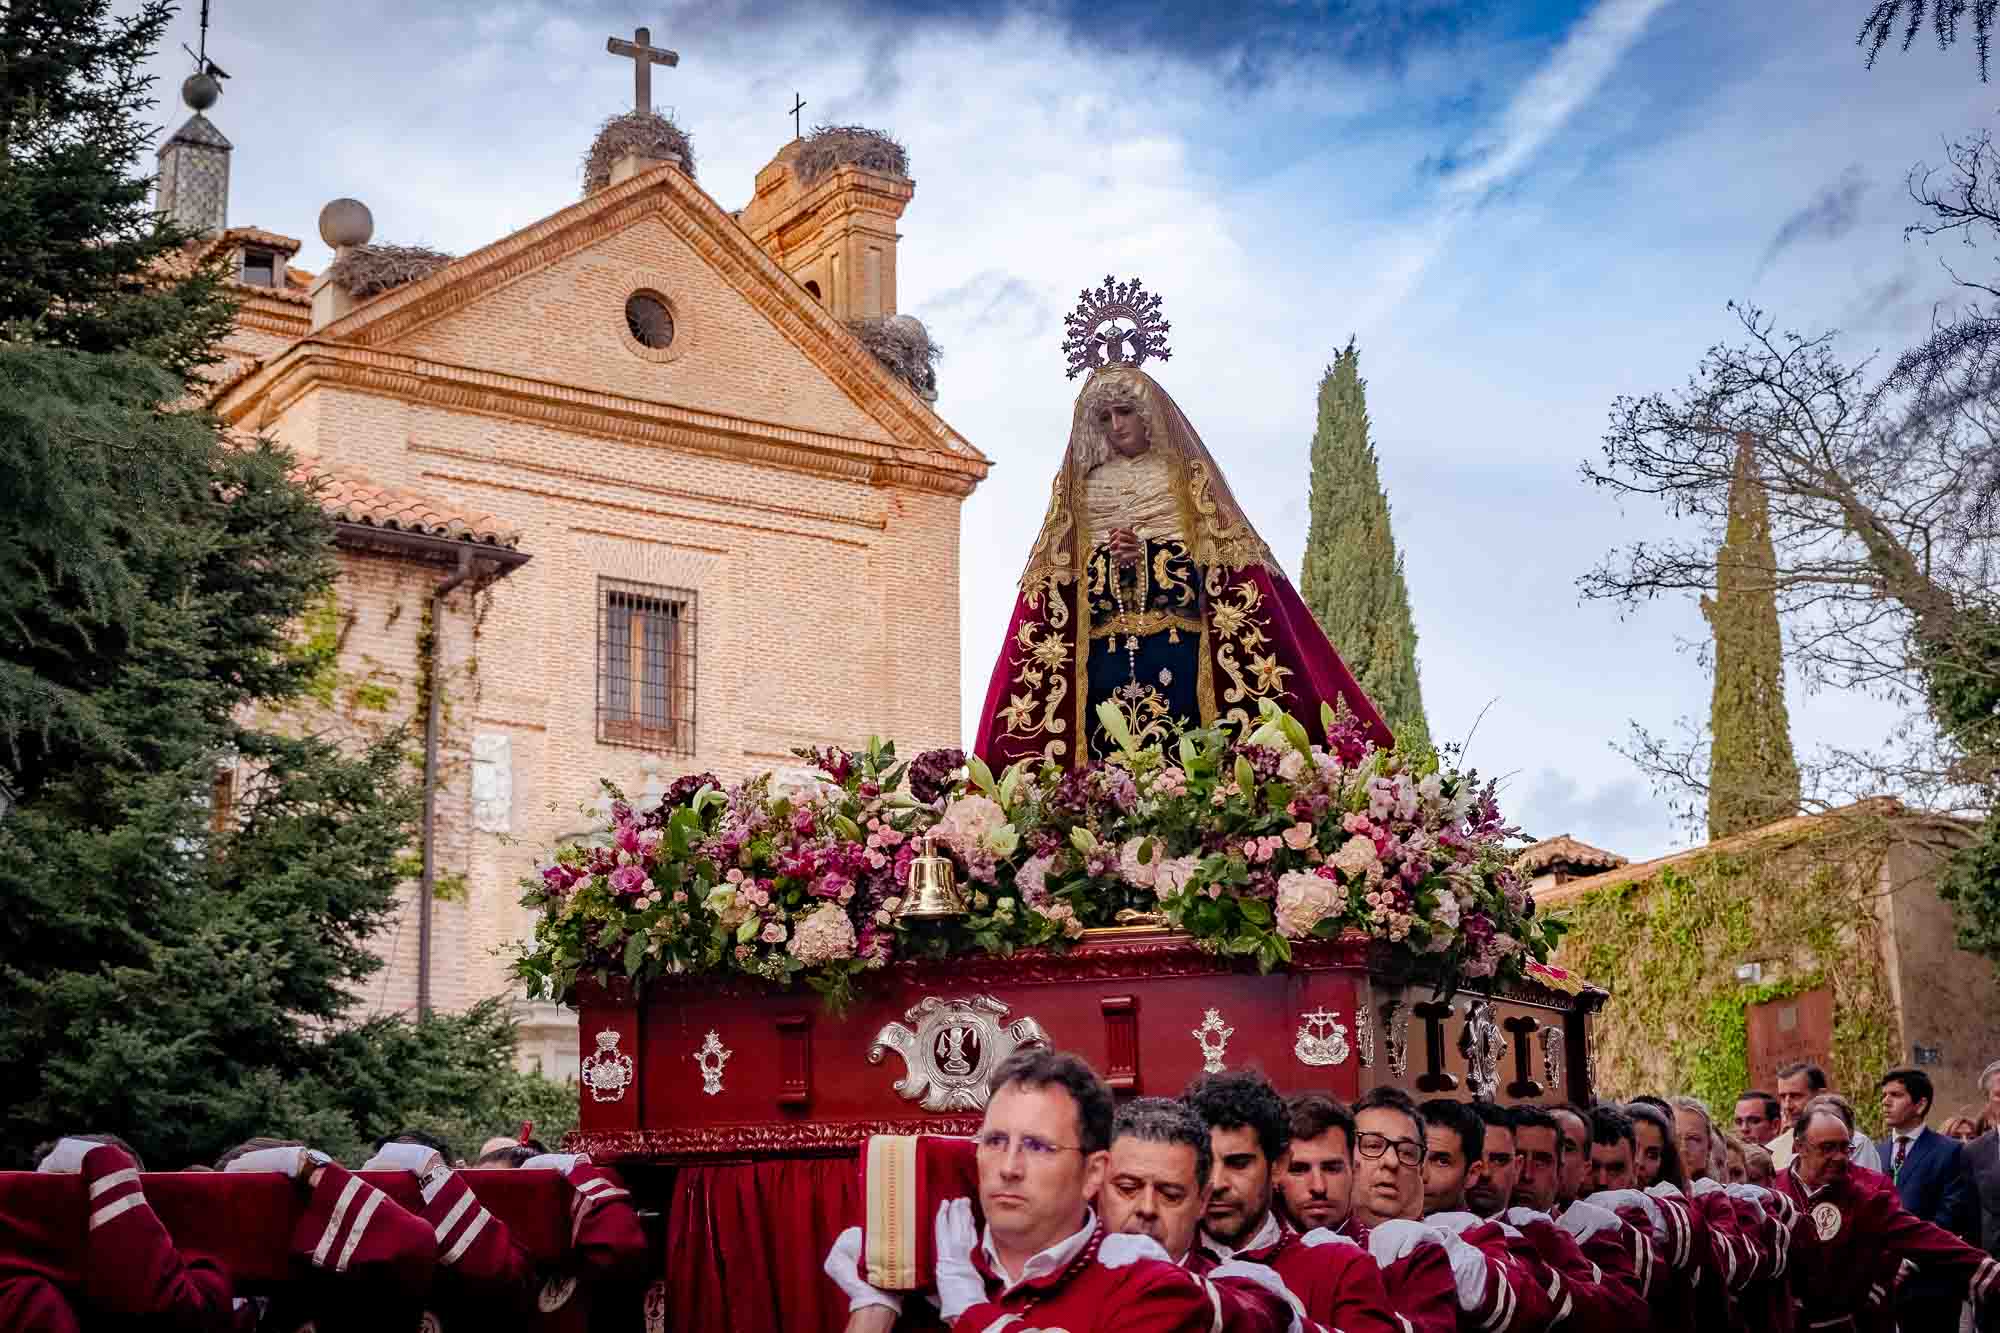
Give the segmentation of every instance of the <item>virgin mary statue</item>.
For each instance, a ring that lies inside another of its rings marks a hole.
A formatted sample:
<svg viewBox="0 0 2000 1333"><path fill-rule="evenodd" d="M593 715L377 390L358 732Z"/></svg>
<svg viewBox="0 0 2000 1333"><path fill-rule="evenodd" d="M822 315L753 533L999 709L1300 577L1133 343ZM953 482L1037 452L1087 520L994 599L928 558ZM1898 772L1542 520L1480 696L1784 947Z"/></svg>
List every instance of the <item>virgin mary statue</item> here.
<svg viewBox="0 0 2000 1333"><path fill-rule="evenodd" d="M1157 297L1109 278L1068 317L1071 376L1088 372L1047 511L1019 583L1013 615L986 697L975 749L994 768L1034 757L1075 767L1116 749L1099 719L1099 704L1111 701L1139 743L1168 739L1182 727L1254 720L1266 700L1316 728L1322 702L1354 718L1380 747L1392 743L1389 731L1238 505L1208 450L1169 394L1138 363L1170 356Z"/></svg>

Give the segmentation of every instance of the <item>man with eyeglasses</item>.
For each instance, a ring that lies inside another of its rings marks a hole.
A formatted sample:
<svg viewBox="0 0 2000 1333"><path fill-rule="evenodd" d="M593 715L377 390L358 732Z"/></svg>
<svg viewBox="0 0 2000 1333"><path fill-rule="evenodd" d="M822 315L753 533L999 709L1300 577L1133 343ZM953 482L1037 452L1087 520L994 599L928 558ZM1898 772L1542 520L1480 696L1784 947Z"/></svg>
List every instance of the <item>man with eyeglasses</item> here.
<svg viewBox="0 0 2000 1333"><path fill-rule="evenodd" d="M1369 1248L1382 1268L1392 1304L1419 1333L1528 1333L1550 1327L1558 1312L1538 1274L1509 1252L1504 1230L1464 1213L1444 1212L1425 1217L1425 1125L1418 1105L1397 1087L1373 1088L1356 1102L1356 1213L1369 1224Z"/></svg>
<svg viewBox="0 0 2000 1333"><path fill-rule="evenodd" d="M1182 1099L1208 1127L1215 1164L1213 1184L1203 1218L1202 1247L1218 1258L1265 1265L1278 1274L1313 1321L1342 1333L1397 1333L1398 1327L1379 1271L1368 1254L1352 1241L1321 1229L1304 1236L1284 1222L1274 1209L1273 1171L1290 1146L1291 1113L1275 1089L1256 1071L1242 1070L1201 1076L1188 1086Z"/></svg>
<svg viewBox="0 0 2000 1333"><path fill-rule="evenodd" d="M1818 1099L1808 1102L1791 1127L1796 1154L1774 1186L1796 1206L1801 1218L1793 1233L1790 1252L1792 1288L1801 1316L1799 1327L1809 1330L1855 1330L1877 1316L1882 1266L1907 1262L1927 1277L1948 1281L1977 1306L2000 1294L2000 1264L1951 1233L1904 1210L1892 1185L1878 1173L1852 1167L1852 1129L1833 1105Z"/></svg>
<svg viewBox="0 0 2000 1333"><path fill-rule="evenodd" d="M994 1071L982 1127L973 1140L981 1230L970 1198L950 1197L934 1209L934 1282L941 1316L948 1326L977 1331L1019 1323L1101 1333L1208 1333L1224 1321L1225 1295L1197 1274L1175 1263L1144 1221L1126 1233L1113 1233L1093 1207L1110 1171L1113 1100L1110 1090L1081 1057L1037 1048L1015 1052ZM850 1298L849 1330L885 1330L893 1326L902 1298L868 1285L862 1262L864 1245L860 1228L851 1228L836 1241L824 1269Z"/></svg>

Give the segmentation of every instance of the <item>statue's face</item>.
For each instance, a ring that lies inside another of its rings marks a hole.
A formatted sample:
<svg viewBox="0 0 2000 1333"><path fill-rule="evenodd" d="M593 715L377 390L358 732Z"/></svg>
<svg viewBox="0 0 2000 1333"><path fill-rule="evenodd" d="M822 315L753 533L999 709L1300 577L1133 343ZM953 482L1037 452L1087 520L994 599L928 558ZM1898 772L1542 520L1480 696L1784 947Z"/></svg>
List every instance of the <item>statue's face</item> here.
<svg viewBox="0 0 2000 1333"><path fill-rule="evenodd" d="M1138 409L1138 405L1130 401L1114 400L1101 405L1096 412L1097 424L1112 451L1121 457L1132 458L1142 455L1150 448L1151 443L1145 417Z"/></svg>

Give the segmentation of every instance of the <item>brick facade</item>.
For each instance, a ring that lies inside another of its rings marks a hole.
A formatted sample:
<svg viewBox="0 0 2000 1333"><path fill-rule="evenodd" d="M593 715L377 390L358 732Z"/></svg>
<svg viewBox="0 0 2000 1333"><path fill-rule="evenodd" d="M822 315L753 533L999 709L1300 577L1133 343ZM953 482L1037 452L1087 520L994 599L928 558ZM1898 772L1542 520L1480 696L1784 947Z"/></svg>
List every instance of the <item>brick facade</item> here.
<svg viewBox="0 0 2000 1333"><path fill-rule="evenodd" d="M959 507L988 464L865 351L682 172L662 167L622 183L313 330L302 305L262 300L254 326L240 329L213 405L237 429L265 431L330 471L423 498L440 511L491 516L513 532L528 564L452 593L437 626L444 715L432 969L433 1003L452 1008L510 989L504 951L529 928L516 888L543 848L596 822L601 777L636 795L696 770L732 777L787 763L791 746L859 741L874 731L920 747L959 739ZM695 642L692 752L680 754L599 739L599 601L603 579L692 593ZM346 551L337 596L340 690L331 708L355 728L416 716L426 607L447 565ZM369 985L369 1014L414 1006L418 935L413 910L382 941L390 966ZM665 352L636 342L623 313L634 290L657 291L672 307L676 336ZM575 1041L544 1011L530 1052L555 1074L574 1070Z"/></svg>

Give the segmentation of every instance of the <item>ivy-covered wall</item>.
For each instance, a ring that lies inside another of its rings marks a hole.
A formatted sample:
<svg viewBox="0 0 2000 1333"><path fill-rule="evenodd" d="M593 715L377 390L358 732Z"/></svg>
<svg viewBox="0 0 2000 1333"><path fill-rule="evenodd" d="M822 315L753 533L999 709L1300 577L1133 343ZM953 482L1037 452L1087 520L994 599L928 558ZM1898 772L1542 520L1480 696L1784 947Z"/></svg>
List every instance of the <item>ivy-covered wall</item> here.
<svg viewBox="0 0 2000 1333"><path fill-rule="evenodd" d="M1873 1088L1882 1071L1897 1064L1901 1038L1886 966L1878 890L1883 859L1897 836L1892 821L1828 817L1787 822L1789 831L1750 836L1679 858L1649 873L1613 872L1601 886L1547 895L1549 906L1571 925L1554 960L1613 992L1595 1030L1599 1095L1622 1098L1644 1093L1694 1095L1725 1117L1749 1082L1745 1013L1748 1006L1828 985L1834 994L1834 1027L1828 1071L1835 1087L1849 1094L1871 1132L1879 1131ZM1762 984L1746 986L1735 977L1740 963L1761 963Z"/></svg>

